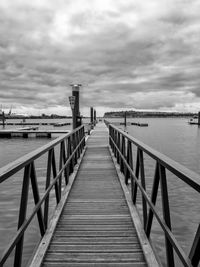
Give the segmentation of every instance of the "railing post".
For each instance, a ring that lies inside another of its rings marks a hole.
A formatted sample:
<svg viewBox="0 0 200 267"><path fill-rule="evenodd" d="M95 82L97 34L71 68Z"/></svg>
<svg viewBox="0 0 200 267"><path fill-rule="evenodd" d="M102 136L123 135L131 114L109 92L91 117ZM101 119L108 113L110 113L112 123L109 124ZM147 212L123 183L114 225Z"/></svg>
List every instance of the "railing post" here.
<svg viewBox="0 0 200 267"><path fill-rule="evenodd" d="M122 154L124 158L126 158L125 153L125 138L122 134L121 143L120 149ZM125 167L124 164L125 166L123 159L120 157L121 158L120 163L120 170L124 175L124 171Z"/></svg>
<svg viewBox="0 0 200 267"><path fill-rule="evenodd" d="M152 203L155 205L157 197L159 184L160 177L159 174L159 167L158 162L156 162L156 166L155 171L153 184L151 198ZM148 238L150 237L151 228L153 220L153 212L149 207L149 212L147 222L145 231Z"/></svg>
<svg viewBox="0 0 200 267"><path fill-rule="evenodd" d="M37 204L40 200L38 185L37 180L35 168L35 165L33 161L31 164L31 175L30 173L32 188L33 194L35 205L37 205ZM38 220L41 236L44 236L45 232L45 228L44 219L41 207L40 207L37 213Z"/></svg>
<svg viewBox="0 0 200 267"><path fill-rule="evenodd" d="M67 139L63 140L63 147L62 154L63 162L65 165L66 161L66 140ZM65 185L69 184L68 183L68 179L67 166L64 168Z"/></svg>
<svg viewBox="0 0 200 267"><path fill-rule="evenodd" d="M67 160L72 154L72 143L71 136L69 136L68 141L67 157ZM70 161L69 168L69 174L73 173L74 167L74 157L72 157Z"/></svg>
<svg viewBox="0 0 200 267"><path fill-rule="evenodd" d="M66 166L65 170L65 174L66 174L65 178L66 186L68 184L70 172L70 163L71 165L70 161ZM68 149L69 151L68 137L65 141L65 149L66 153L65 151L66 155L66 161L67 161L69 157L69 154Z"/></svg>
<svg viewBox="0 0 200 267"><path fill-rule="evenodd" d="M82 130L81 140L83 137L84 137L82 145L82 150L84 149L85 145L85 129L83 125ZM81 151L81 152L82 152L83 151Z"/></svg>
<svg viewBox="0 0 200 267"><path fill-rule="evenodd" d="M136 162L135 171L135 176L138 180L139 178L139 168L140 164L139 159L140 161L139 154L139 147L137 150ZM135 181L134 183L132 197L133 202L134 206L136 204L137 194L137 184Z"/></svg>
<svg viewBox="0 0 200 267"><path fill-rule="evenodd" d="M63 164L64 161L63 160L63 140L60 144L60 148L59 163L59 172L62 168ZM61 198L62 184L62 174L61 174L58 180L58 185L60 198Z"/></svg>
<svg viewBox="0 0 200 267"><path fill-rule="evenodd" d="M127 148L127 162L131 169L133 170L133 163L132 150L132 146L130 141L128 139ZM128 184L128 180L130 177L130 170L129 172L128 168L126 168L125 178L125 182L126 186Z"/></svg>
<svg viewBox="0 0 200 267"><path fill-rule="evenodd" d="M77 133L77 147L78 145L77 153L78 160L79 158L81 153L80 148L81 150L80 146L78 146L80 142L81 138L80 137L80 128Z"/></svg>
<svg viewBox="0 0 200 267"><path fill-rule="evenodd" d="M18 230L21 227L24 222L26 218L27 207L28 201L29 183L31 167L31 165L29 164L25 167L24 172L23 182L22 189L21 198L19 214L18 226ZM20 267L22 262L23 243L24 241L24 234L23 234L16 246L14 262L14 267Z"/></svg>
<svg viewBox="0 0 200 267"><path fill-rule="evenodd" d="M117 136L117 146L120 151L120 144L121 146L120 138L120 134L118 131ZM118 151L117 152L117 162L119 165L120 161L120 155Z"/></svg>
<svg viewBox="0 0 200 267"><path fill-rule="evenodd" d="M114 141L115 143L114 138L114 130L110 124L108 125L109 129L109 143L113 153L114 153L115 149L115 147L113 143Z"/></svg>
<svg viewBox="0 0 200 267"><path fill-rule="evenodd" d="M117 151L116 147L117 143L117 132L114 128L114 135L113 133L114 141L114 156L117 157Z"/></svg>
<svg viewBox="0 0 200 267"><path fill-rule="evenodd" d="M166 224L170 230L171 232L171 226L170 209L169 204L168 193L166 177L166 173L165 168L161 165L159 165L159 171L161 183L161 194L162 198L163 214L164 220ZM166 252L167 262L167 266L170 267L174 267L174 257L173 248L165 233Z"/></svg>
<svg viewBox="0 0 200 267"><path fill-rule="evenodd" d="M72 141L73 147L72 154L76 148L76 142L77 144L76 139L76 133L73 133L72 136ZM74 165L78 164L77 163L77 151L76 151L73 158L74 158Z"/></svg>
<svg viewBox="0 0 200 267"><path fill-rule="evenodd" d="M109 144L112 150L112 145L111 138L112 136L111 131L111 127L112 126L108 125L109 129Z"/></svg>
<svg viewBox="0 0 200 267"><path fill-rule="evenodd" d="M54 179L55 179L57 175L56 166L55 153L53 148L52 163L52 167L53 175ZM60 199L60 195L58 182L56 182L55 185L55 192L57 204L59 203Z"/></svg>
<svg viewBox="0 0 200 267"><path fill-rule="evenodd" d="M76 143L76 147L74 147L78 149L76 151L77 159L78 161L79 155L79 150L78 146L79 142L79 131L76 131L75 135Z"/></svg>
<svg viewBox="0 0 200 267"><path fill-rule="evenodd" d="M46 182L45 191L49 186L50 185L51 173L52 160L53 154L53 149L50 149L48 153L47 168L46 178ZM44 205L44 221L45 227L47 230L48 224L48 218L49 202L49 195L48 195L45 200Z"/></svg>
<svg viewBox="0 0 200 267"><path fill-rule="evenodd" d="M141 184L144 190L146 191L145 175L144 164L143 151L141 150L139 150L140 166L140 170ZM143 195L142 197L143 213L143 220L144 228L146 227L147 219L147 205L146 200Z"/></svg>

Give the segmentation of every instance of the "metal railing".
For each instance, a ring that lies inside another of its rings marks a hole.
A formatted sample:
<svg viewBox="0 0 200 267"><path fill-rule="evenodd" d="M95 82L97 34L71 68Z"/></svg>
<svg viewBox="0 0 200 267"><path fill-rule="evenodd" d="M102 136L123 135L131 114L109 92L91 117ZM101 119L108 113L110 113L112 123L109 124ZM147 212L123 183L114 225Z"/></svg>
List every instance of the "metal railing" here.
<svg viewBox="0 0 200 267"><path fill-rule="evenodd" d="M199 225L188 256L185 253L172 232L169 199L166 170L170 172L200 194L200 177L195 173L146 145L116 127L107 121L104 121L109 128L109 143L113 153L117 160L117 162L120 166L120 171L124 174L125 182L127 185L130 178L131 186L131 194L133 205L136 205L136 201L138 197L138 189L140 190L142 198L142 215L144 231L149 239L151 233L153 221L153 217L155 217L163 230L165 237L165 248L166 252L167 266L171 267L175 266L174 253L175 251L184 266L198 266L200 258L200 223ZM147 194L146 185L144 159L145 154L155 161L155 168L151 195ZM160 183L162 208L163 212L163 219L156 206L156 202L158 194L159 185ZM133 147L134 145L137 151L137 155L135 159L133 159Z"/></svg>
<svg viewBox="0 0 200 267"><path fill-rule="evenodd" d="M0 169L0 183L4 182L21 170L24 172L22 185L17 232L5 250L0 261L0 266L3 266L15 248L14 263L14 267L20 267L22 263L24 240L24 235L26 230L37 213L37 215L41 237L44 235L48 227L49 215L49 207L50 193L53 188L55 189L56 206L60 202L63 190L63 176L64 178L64 186L68 185L69 175L74 171L74 167L84 148L85 144L85 139L84 126L81 126L73 131L58 138L44 146L32 152L12 163ZM42 196L40 196L36 169L35 164L35 160L46 154L47 156L46 181L45 190ZM30 183L32 187L33 195L35 205L30 216L27 218L28 195ZM59 146L59 169L57 172L56 162L55 147Z"/></svg>

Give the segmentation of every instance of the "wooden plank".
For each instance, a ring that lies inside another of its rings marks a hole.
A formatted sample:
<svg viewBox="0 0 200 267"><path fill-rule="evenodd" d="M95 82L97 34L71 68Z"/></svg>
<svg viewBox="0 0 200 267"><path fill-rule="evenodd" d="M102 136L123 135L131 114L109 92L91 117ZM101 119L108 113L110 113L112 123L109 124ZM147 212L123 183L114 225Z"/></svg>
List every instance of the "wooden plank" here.
<svg viewBox="0 0 200 267"><path fill-rule="evenodd" d="M118 267L116 266L125 267L146 267L146 263L141 262L139 263L126 263L124 262L122 266L122 263L117 263L119 262L114 263L110 263L106 262L108 263L93 263L92 266L95 267ZM60 263L47 262L49 263L45 263L41 266L46 267L88 267L88 263L64 263L58 262Z"/></svg>
<svg viewBox="0 0 200 267"><path fill-rule="evenodd" d="M87 263L101 262L144 262L144 257L142 253L141 252L137 252L133 253L127 252L120 253L116 252L110 252L106 253L104 252L100 252L88 253L84 252L82 253L77 251L75 252L66 252L60 253L56 252L50 253L52 252L47 252L44 263L45 262L89 262Z"/></svg>
<svg viewBox="0 0 200 267"><path fill-rule="evenodd" d="M124 243L126 244L131 243L131 244L135 243L139 244L138 239L134 237L136 236L129 237L131 236L125 237L101 237L103 236L98 237L98 238L94 236L88 237L61 237L63 236L55 237L55 235L52 239L52 243L50 244L59 243L57 242L61 243L78 244L76 245L84 244L88 245L89 244L114 244L118 244Z"/></svg>
<svg viewBox="0 0 200 267"><path fill-rule="evenodd" d="M79 244L81 245L71 244L55 243L49 246L49 252L58 251L81 251L92 252L96 251L103 252L114 251L121 252L119 251L125 252L123 251L129 252L127 251L131 252L140 251L141 249L138 243L132 244L123 243L125 244L95 244L91 245Z"/></svg>

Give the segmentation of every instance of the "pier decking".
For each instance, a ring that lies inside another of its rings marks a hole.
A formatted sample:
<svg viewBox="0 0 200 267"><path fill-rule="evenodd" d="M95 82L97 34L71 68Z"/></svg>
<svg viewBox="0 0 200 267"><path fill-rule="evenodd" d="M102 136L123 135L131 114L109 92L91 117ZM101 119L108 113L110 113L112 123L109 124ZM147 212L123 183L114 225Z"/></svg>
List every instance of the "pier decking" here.
<svg viewBox="0 0 200 267"><path fill-rule="evenodd" d="M52 266L120 266L147 266L146 260L141 246L137 234L136 229L132 221L132 216L129 210L125 195L119 180L108 146L108 131L103 123L96 127L88 141L86 151L69 195L58 222L54 230L50 229L52 233L52 240L47 232L47 239L51 240L49 247L46 243L47 252L41 245L38 250L35 256L31 266L40 266L41 262L43 267ZM155 262L151 265L152 255L150 261L150 266L158 266ZM43 246L46 241L45 236Z"/></svg>

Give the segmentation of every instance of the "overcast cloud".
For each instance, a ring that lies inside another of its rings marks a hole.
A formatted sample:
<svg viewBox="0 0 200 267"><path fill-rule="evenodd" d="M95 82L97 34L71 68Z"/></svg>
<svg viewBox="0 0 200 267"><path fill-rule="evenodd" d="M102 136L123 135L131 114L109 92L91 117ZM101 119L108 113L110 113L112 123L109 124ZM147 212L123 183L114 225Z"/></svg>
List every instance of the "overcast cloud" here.
<svg viewBox="0 0 200 267"><path fill-rule="evenodd" d="M46 113L71 114L67 97L71 94L70 83L82 83L81 94L81 108L84 115L90 114L88 107L94 106L101 116L106 111L125 109L149 109L177 111L200 111L200 0L194 0L77 0L36 0L32 1L22 0L0 0L0 102L6 110L12 105L16 111L32 114Z"/></svg>

